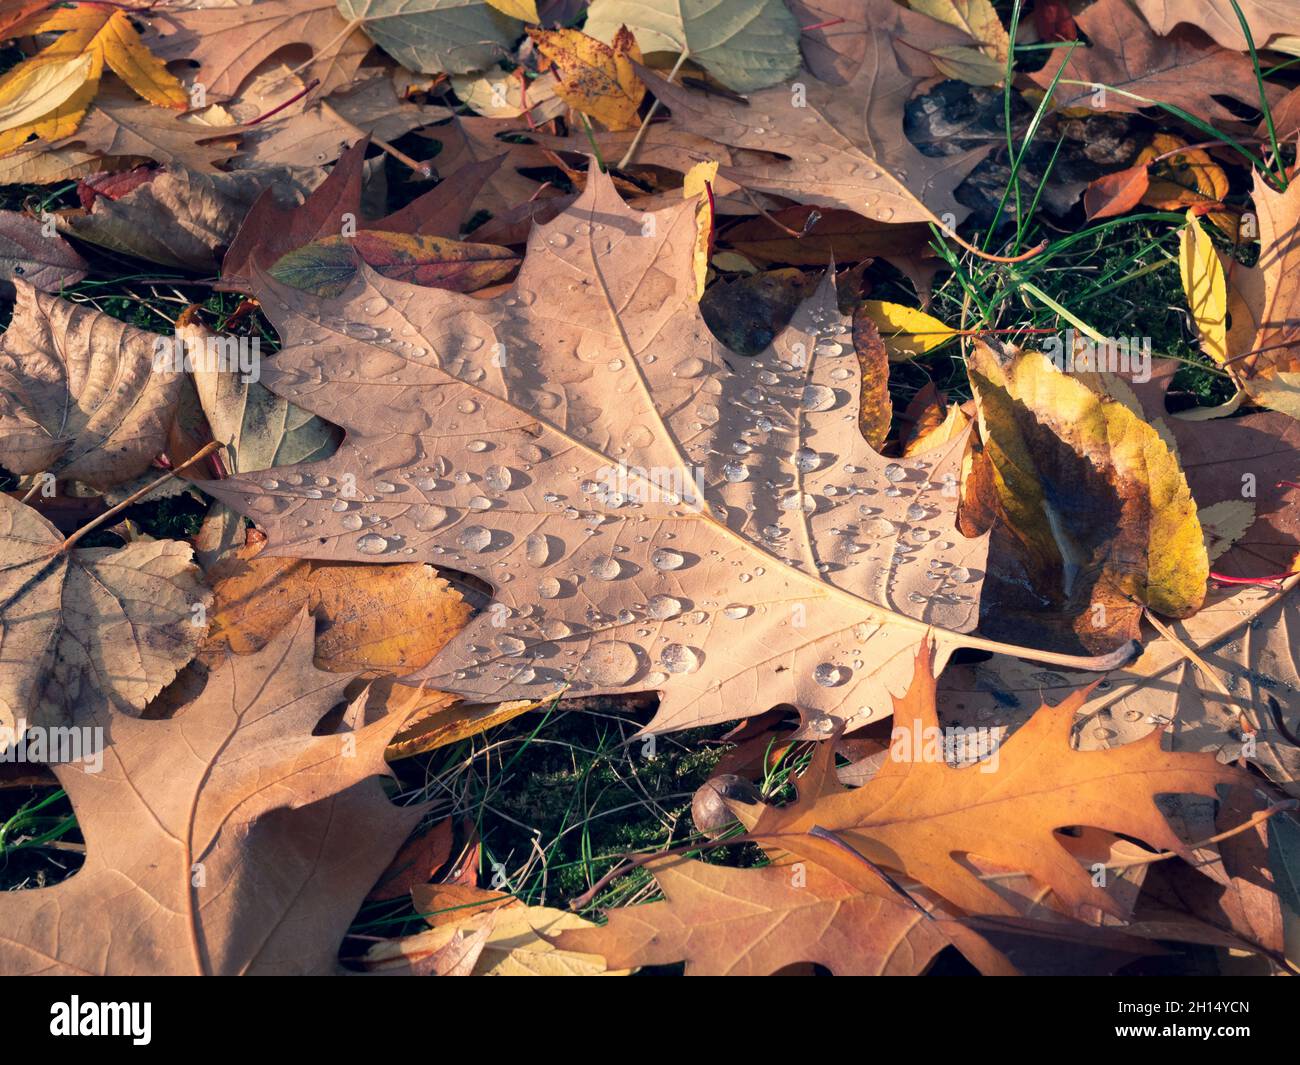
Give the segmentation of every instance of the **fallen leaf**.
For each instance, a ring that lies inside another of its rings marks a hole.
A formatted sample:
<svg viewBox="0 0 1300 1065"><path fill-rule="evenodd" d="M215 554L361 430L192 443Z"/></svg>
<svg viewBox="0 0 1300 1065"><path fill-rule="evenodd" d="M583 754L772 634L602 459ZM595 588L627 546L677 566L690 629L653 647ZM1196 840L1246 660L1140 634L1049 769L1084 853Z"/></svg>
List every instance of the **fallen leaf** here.
<svg viewBox="0 0 1300 1065"><path fill-rule="evenodd" d="M32 136L51 142L71 135L77 128L98 91L103 70L106 65L138 95L156 106L184 110L190 101L182 85L143 44L125 11L102 3L79 3L38 13L10 30L26 37L55 32L61 35L0 77L0 155L12 151ZM44 78L53 71L59 77L56 86L47 85Z"/></svg>
<svg viewBox="0 0 1300 1065"><path fill-rule="evenodd" d="M315 91L321 98L351 83L372 44L360 29L349 29L334 0L259 0L254 4L186 10L155 9L150 14L150 29L143 40L163 61L188 60L198 64L193 74L194 84L201 84L208 101L225 100L237 95L242 84L268 59L281 49L304 45L311 50L311 59L299 69L305 79L319 82ZM285 97L293 94L286 86Z"/></svg>
<svg viewBox="0 0 1300 1065"><path fill-rule="evenodd" d="M987 344L974 345L970 376L979 401L981 434L992 469L997 501L1040 595L1074 605L1065 608L1076 636L1089 647L1135 637L1141 603L1166 616L1185 617L1197 611L1205 595L1208 561L1194 502L1178 460L1156 430L1125 404L1098 393L1039 353L1026 351L1007 360Z"/></svg>
<svg viewBox="0 0 1300 1065"><path fill-rule="evenodd" d="M1300 489L1289 483L1300 469L1300 422L1282 413L1268 411L1217 420L1213 427L1167 411L1165 395L1179 364L1168 359L1154 361L1149 382L1134 384L1147 421L1176 442L1178 460L1199 507L1203 509L1226 503L1251 504L1255 519L1226 555L1215 563L1215 572L1242 578L1259 578L1300 569Z"/></svg>
<svg viewBox="0 0 1300 1065"><path fill-rule="evenodd" d="M917 74L900 60L895 43L907 48L911 34L928 45L954 33L959 43L965 35L887 0L857 2L846 24L860 36L867 25L870 39L881 44L861 53L844 84L800 73L796 82L752 93L745 104L720 95L693 92L658 76L645 75L650 90L671 109L675 125L732 147L782 154L788 158L720 168L721 174L748 188L848 210L875 221L891 223L920 222L954 225L969 212L953 198L953 191L988 152L991 145L939 158L923 155L904 135L901 108L925 74ZM927 74L938 73L931 62Z"/></svg>
<svg viewBox="0 0 1300 1065"><path fill-rule="evenodd" d="M76 283L86 276L87 264L74 249L54 233L46 233L43 223L18 212L0 210L0 294L10 298L16 296L12 278L20 278L42 292L57 292Z"/></svg>
<svg viewBox="0 0 1300 1065"><path fill-rule="evenodd" d="M611 45L624 27L631 30L642 52L685 53L731 90L744 93L766 88L792 76L799 67L799 25L782 0L735 0L726 4L681 4L673 0L591 0L584 29L589 35Z"/></svg>
<svg viewBox="0 0 1300 1065"><path fill-rule="evenodd" d="M208 599L187 545L165 540L136 542L120 548L60 550L65 536L35 510L0 493L0 541L6 562L0 574L0 600L4 609L4 625L0 632L0 719L11 738L21 734L27 724L43 726L87 725L102 706L137 715L196 653L206 628L195 623Z"/></svg>
<svg viewBox="0 0 1300 1065"><path fill-rule="evenodd" d="M818 862L853 885L870 884L876 875L861 857L914 879L966 913L1016 916L1016 907L987 885L962 858L971 853L1004 868L1023 871L1054 892L1069 914L1085 906L1123 917L1122 909L1060 843L1057 831L1073 825L1090 826L1136 838L1153 847L1185 855L1187 849L1160 812L1154 798L1164 792L1216 796L1216 786L1246 785L1250 778L1207 755L1162 752L1159 731L1139 742L1101 752L1078 752L1069 746L1075 715L1089 692L1076 690L1059 705L1041 705L1020 729L999 745L995 770L986 761L956 769L929 752L940 732L930 645L921 643L910 688L896 703L891 756L862 788L844 790L835 779L833 744L818 744L793 806L765 808L750 832L767 847L779 847L807 861Z"/></svg>
<svg viewBox="0 0 1300 1065"><path fill-rule="evenodd" d="M424 73L464 73L482 69L505 57L508 48L522 33L522 25L484 0L337 0L339 10L350 24L357 25L394 59L408 69Z"/></svg>
<svg viewBox="0 0 1300 1065"><path fill-rule="evenodd" d="M1144 164L1130 167L1103 176L1090 183L1084 193L1083 202L1086 215L1090 221L1124 214L1144 200L1150 185L1149 167Z"/></svg>
<svg viewBox="0 0 1300 1065"><path fill-rule="evenodd" d="M217 270L222 252L231 243L245 215L262 190L271 190L272 197L282 200L309 190L312 177L281 166L227 174L193 172L176 163L147 174L146 179L120 195L96 195L89 209L69 209L53 215L62 230L91 243L155 263L210 274Z"/></svg>
<svg viewBox="0 0 1300 1065"><path fill-rule="evenodd" d="M1247 42L1232 4L1227 0L1135 0L1137 7L1156 32L1167 37L1180 26L1193 26L1203 31L1225 48L1243 52L1247 50ZM1270 39L1279 34L1295 33L1295 10L1288 0L1237 0L1238 6L1251 29L1256 47L1263 48Z"/></svg>
<svg viewBox="0 0 1300 1065"><path fill-rule="evenodd" d="M1176 106L1210 123L1233 123L1238 117L1214 97L1218 95L1231 97L1253 108L1260 105L1259 89L1250 59L1234 51L1208 44L1198 34L1170 26L1167 34L1156 38L1125 0L1098 0L1074 16L1079 26L1087 35L1090 45L1053 50L1045 68L1029 76L1035 84L1046 90L1064 65L1064 69L1052 102L1061 109L1095 106L1096 93L1104 92L1103 110L1135 114L1155 101ZM1271 85L1267 90L1271 102L1280 102L1283 92Z"/></svg>
<svg viewBox="0 0 1300 1065"><path fill-rule="evenodd" d="M380 972L413 969L425 958L444 949L462 934L472 934L486 926L491 929L471 973L478 976L627 976L627 970L611 970L599 955L557 948L551 940L559 933L571 929L587 927L591 924L575 914L547 907L518 905L474 913L457 923L442 926L399 939L377 943L367 951L362 963L368 970Z"/></svg>
<svg viewBox="0 0 1300 1065"><path fill-rule="evenodd" d="M893 302L869 300L862 303L862 313L874 323L880 331L891 359L904 360L926 354L945 345L958 334L955 330L923 311Z"/></svg>
<svg viewBox="0 0 1300 1065"><path fill-rule="evenodd" d="M202 694L167 720L138 720L107 712L102 706L83 707L83 721L112 732L100 773L84 762L55 766L55 772L73 804L87 847L86 863L71 879L50 888L5 892L0 898L5 937L0 946L0 968L9 973L102 975L255 974L327 974L339 972L337 946L374 881L420 816L419 808L394 808L383 792L383 748L397 724L390 717L365 726L350 721L339 734L315 736L311 730L341 696L347 676L319 674L312 666L313 624L305 613L257 654L230 658L212 674Z"/></svg>
<svg viewBox="0 0 1300 1065"><path fill-rule="evenodd" d="M163 448L184 375L154 363L164 337L129 326L87 304L73 303L39 291L17 279L17 301L12 321L0 341L0 461L10 470L23 474L47 472L102 489L140 475Z"/></svg>
<svg viewBox="0 0 1300 1065"><path fill-rule="evenodd" d="M244 547L214 567L207 576L214 593L210 629L202 653L209 662L219 662L226 652L242 655L258 652L306 608L319 621L314 667L329 672L378 671L403 674L429 661L466 622L471 609L433 567L421 563L393 566L318 563L259 556L260 544Z"/></svg>
<svg viewBox="0 0 1300 1065"><path fill-rule="evenodd" d="M1222 366L1227 357L1227 296L1225 279L1213 242L1201 226L1194 212L1189 210L1186 224L1180 236L1179 257L1180 274L1188 305L1198 332L1201 352Z"/></svg>
<svg viewBox="0 0 1300 1065"><path fill-rule="evenodd" d="M76 154L84 150L100 156L181 164L196 172L216 173L215 163L226 160L236 153L240 129L209 126L137 101L126 94L109 89L103 92L74 133L52 141L19 149L12 158L36 154L52 149Z"/></svg>
<svg viewBox="0 0 1300 1065"><path fill-rule="evenodd" d="M645 94L645 87L632 65L642 61L642 55L631 33L622 27L609 46L577 30L528 30L537 49L554 67L558 76L556 91L569 106L588 115L612 130L629 130L638 126L638 109Z"/></svg>
<svg viewBox="0 0 1300 1065"><path fill-rule="evenodd" d="M938 922L919 903L906 901L881 879L871 892L847 884L813 862L736 870L693 860L662 858L647 864L665 896L665 901L610 910L605 926L565 930L555 939L561 948L602 956L610 967L631 968L685 961L687 976L763 976L798 962L813 962L838 975L875 976L913 976L923 973L941 950L953 944Z"/></svg>
<svg viewBox="0 0 1300 1065"><path fill-rule="evenodd" d="M294 288L324 296L339 296L348 286L362 264L373 268L378 275L407 283L464 292L475 291L510 276L520 259L506 248L458 241L442 237L367 229L351 237L327 236L286 254L269 268L270 276Z"/></svg>
<svg viewBox="0 0 1300 1065"><path fill-rule="evenodd" d="M559 91L559 80L553 72L546 72L531 79L517 72L507 73L499 70L489 74L452 75L450 82L458 100L480 116L502 119L523 119L530 125L544 123L567 113L567 106Z"/></svg>
<svg viewBox="0 0 1300 1065"><path fill-rule="evenodd" d="M254 266L267 269L287 254L320 239L339 236L349 229L360 231L379 229L392 233L420 234L437 237L455 237L469 213L477 185L493 177L501 158L469 165L447 176L439 185L396 212L376 221L364 217L361 208L364 157L369 143L363 136L342 154L326 179L298 206L286 208L273 193L264 193L252 207L222 262L222 277L218 287L224 290L248 291Z"/></svg>
<svg viewBox="0 0 1300 1065"><path fill-rule="evenodd" d="M446 119L453 112L442 106L412 102L399 93L391 78L371 76L345 91L336 92L326 100L318 100L303 112L278 115L261 122L240 127L242 149L236 160L241 167L284 165L291 166L323 166L336 159L344 148L368 135L389 142L394 141L416 128Z"/></svg>
<svg viewBox="0 0 1300 1065"><path fill-rule="evenodd" d="M1255 324L1254 337L1245 329L1247 347L1233 346L1230 352L1241 386L1260 403L1300 419L1300 343L1296 309L1300 296L1300 244L1293 238L1300 219L1300 183L1292 182L1286 192L1276 192L1257 176L1253 196L1261 254L1253 268L1234 267L1233 286L1236 300L1228 303L1234 322L1229 341L1241 335L1235 324L1239 313L1247 324Z"/></svg>
<svg viewBox="0 0 1300 1065"><path fill-rule="evenodd" d="M686 199L697 199L697 211L696 218L697 232L692 264L695 281L695 294L697 301L703 297L708 276L708 268L714 228L714 208L711 184L717 177L718 164L713 161L697 163L685 175L681 192Z"/></svg>
<svg viewBox="0 0 1300 1065"><path fill-rule="evenodd" d="M976 616L985 540L962 540L953 525L963 437L904 466L871 450L859 436L856 360L841 366L849 330L828 280L763 357L726 364L699 314L689 273L696 226L689 201L645 217L624 207L608 178L594 171L580 200L555 221L536 230L517 283L493 301L361 275L338 301L316 299L266 282L258 296L287 344L262 372L269 388L345 427L349 437L334 459L206 484L205 490L255 519L270 538L269 554L340 560L400 559L407 549L491 581L501 609L473 621L417 679L475 701L538 700L566 686L573 693L662 691L655 731L749 716L783 701L859 724L888 712L886 693L902 681L903 654L929 626L942 626L943 651L963 644ZM353 478L364 518L386 523L357 529L333 491L317 500L298 488L308 477ZM635 633L673 619L660 647ZM418 334L432 345L421 353L389 342ZM848 484L872 490L865 515ZM926 577L932 559L947 564L943 581ZM320 372L320 343L331 347L328 375Z"/></svg>
<svg viewBox="0 0 1300 1065"><path fill-rule="evenodd" d="M450 858L453 841L453 827L451 818L445 818L420 836L406 843L394 858L376 886L367 897L367 901L389 901L404 897L428 882Z"/></svg>

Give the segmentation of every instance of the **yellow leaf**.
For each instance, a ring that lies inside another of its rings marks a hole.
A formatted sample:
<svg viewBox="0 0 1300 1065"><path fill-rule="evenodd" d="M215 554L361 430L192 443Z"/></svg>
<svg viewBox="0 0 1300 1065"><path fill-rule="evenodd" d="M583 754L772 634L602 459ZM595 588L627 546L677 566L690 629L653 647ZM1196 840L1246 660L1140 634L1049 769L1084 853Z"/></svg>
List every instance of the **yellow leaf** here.
<svg viewBox="0 0 1300 1065"><path fill-rule="evenodd" d="M142 98L155 105L181 110L188 106L189 98L180 82L166 70L165 64L146 48L124 12L115 9L105 24L104 29L98 37L104 52L104 60L119 77Z"/></svg>
<svg viewBox="0 0 1300 1065"><path fill-rule="evenodd" d="M898 361L923 355L948 343L958 333L939 320L921 311L901 304L884 301L864 301L863 311L877 324L891 359Z"/></svg>
<svg viewBox="0 0 1300 1065"><path fill-rule="evenodd" d="M7 131L36 122L59 108L76 93L89 75L94 61L91 55L81 54L59 61L43 63L25 63L16 68L12 79L6 79L0 89L0 131Z"/></svg>
<svg viewBox="0 0 1300 1065"><path fill-rule="evenodd" d="M632 65L641 61L642 56L631 33L622 27L610 46L573 29L528 31L538 50L554 67L559 79L556 91L569 106L597 120L612 131L634 129L638 123L638 109L646 90Z"/></svg>
<svg viewBox="0 0 1300 1065"><path fill-rule="evenodd" d="M999 18L991 0L911 0L910 6L915 10L947 24L963 30L979 43L989 56L1005 63L1009 47L1009 37Z"/></svg>
<svg viewBox="0 0 1300 1065"><path fill-rule="evenodd" d="M488 5L512 18L525 22L535 24L540 21L536 0L487 0Z"/></svg>
<svg viewBox="0 0 1300 1065"><path fill-rule="evenodd" d="M1194 500L1176 457L1158 431L1125 404L1098 394L1038 352L1023 352L1003 366L989 346L977 342L971 358L971 379L978 398L981 430L993 466L998 498L1013 531L1032 551L1037 563L1065 573L1066 584L1099 572L1098 593L1116 590L1168 616L1184 617L1194 613L1204 599L1209 563ZM1085 545L1096 531L1077 520L1087 500L1097 513L1109 506L1114 513L1104 543ZM1081 462L1093 473L1086 479L1079 474Z"/></svg>
<svg viewBox="0 0 1300 1065"><path fill-rule="evenodd" d="M709 262L709 250L713 228L713 204L707 188L716 178L719 164L715 161L696 163L685 175L683 183L684 198L701 197L696 217L697 229L693 263L696 286L696 300L700 299L704 292Z"/></svg>
<svg viewBox="0 0 1300 1065"><path fill-rule="evenodd" d="M1188 210L1188 223L1181 236L1179 262L1181 277L1189 308L1197 327L1202 351L1217 363L1223 364L1227 357L1227 298L1224 274L1212 241L1203 229L1194 213Z"/></svg>
<svg viewBox="0 0 1300 1065"><path fill-rule="evenodd" d="M91 5L79 5L69 8L56 8L23 25L25 34L60 32L50 44L0 77L0 100L11 104L11 115L0 127L0 154L12 152L32 136L48 141L66 137L76 130L97 92L105 63L138 94L153 104L184 110L189 99L181 83L166 71L164 64L148 51L123 10ZM51 85L55 73L65 78L45 98L33 87Z"/></svg>

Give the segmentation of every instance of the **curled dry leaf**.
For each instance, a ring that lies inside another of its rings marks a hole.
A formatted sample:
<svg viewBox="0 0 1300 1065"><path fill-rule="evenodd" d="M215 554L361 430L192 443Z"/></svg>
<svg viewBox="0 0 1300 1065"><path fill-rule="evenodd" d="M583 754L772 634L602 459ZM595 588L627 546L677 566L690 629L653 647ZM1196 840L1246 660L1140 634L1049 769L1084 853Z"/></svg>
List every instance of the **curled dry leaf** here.
<svg viewBox="0 0 1300 1065"><path fill-rule="evenodd" d="M591 694L657 689L664 694L653 729L680 728L754 714L783 701L859 724L889 713L888 693L906 685L907 653L927 626L941 626L941 652L980 640L962 634L974 624L986 541L962 539L953 525L964 435L902 464L867 447L858 429L860 379L848 332L828 279L763 357L733 361L707 331L693 296L694 203L643 216L624 207L608 178L595 171L577 204L534 232L519 281L492 301L400 284L365 271L337 301L316 299L267 282L258 293L287 346L264 367L264 379L277 393L346 427L348 439L330 461L207 483L206 490L256 519L270 537L270 553L332 560L399 561L418 554L491 581L501 608L477 619L417 678L480 702L543 698L562 689Z"/></svg>
<svg viewBox="0 0 1300 1065"><path fill-rule="evenodd" d="M68 243L52 233L47 235L41 222L15 211L0 211L0 295L12 298L15 294L13 279L18 277L42 292L56 292L81 280L86 274L87 264Z"/></svg>
<svg viewBox="0 0 1300 1065"><path fill-rule="evenodd" d="M55 770L77 813L88 854L78 874L54 887L3 893L0 908L5 935L0 945L0 966L6 973L99 975L324 974L338 972L337 947L369 889L421 815L419 808L397 809L385 797L383 749L398 723L390 718L360 726L352 713L339 734L315 736L311 730L340 699L349 677L313 669L313 623L305 612L257 654L231 657L211 675L201 694L166 720L135 720L98 708L83 716L111 737L98 773L87 763L68 763Z"/></svg>
<svg viewBox="0 0 1300 1065"><path fill-rule="evenodd" d="M96 195L88 209L72 209L55 214L59 228L85 241L155 263L208 274L218 269L221 252L231 243L245 215L263 189L281 201L307 192L317 176L280 166L230 174L194 172L179 164L170 164L119 195Z"/></svg>
<svg viewBox="0 0 1300 1065"><path fill-rule="evenodd" d="M0 493L0 545L5 563L0 573L0 606L5 620L0 635L0 723L13 734L23 732L22 722L42 726L83 725L103 707L138 714L197 652L205 630L195 609L209 601L187 545L165 540L136 542L121 548L61 550L64 536L34 509Z"/></svg>
<svg viewBox="0 0 1300 1065"><path fill-rule="evenodd" d="M972 352L971 379L979 401L980 421L996 504L1032 582L1063 609L1077 638L1089 647L1136 637L1141 603L1164 615L1184 617L1196 612L1204 597L1209 568L1202 532L1186 478L1166 440L1133 409L1093 390L1076 376L1062 372L1038 352L1009 353L979 342ZM1015 600L1013 582L1004 591Z"/></svg>
<svg viewBox="0 0 1300 1065"><path fill-rule="evenodd" d="M182 375L167 368L154 369L159 336L127 325L86 304L76 304L39 291L19 280L14 317L0 341L0 461L12 471L25 474L47 472L101 489L123 482L143 472L164 446L181 387Z"/></svg>
<svg viewBox="0 0 1300 1065"><path fill-rule="evenodd" d="M481 936L486 929L486 937L470 971L474 975L519 976L624 976L629 970L612 968L598 954L556 946L553 939L563 931L591 927L591 923L570 912L542 906L529 906L511 900L510 904L489 909L471 908L463 919L449 922L411 936L377 943L364 955L363 964L370 972L426 972L422 964L435 956L445 960L448 950L467 937Z"/></svg>

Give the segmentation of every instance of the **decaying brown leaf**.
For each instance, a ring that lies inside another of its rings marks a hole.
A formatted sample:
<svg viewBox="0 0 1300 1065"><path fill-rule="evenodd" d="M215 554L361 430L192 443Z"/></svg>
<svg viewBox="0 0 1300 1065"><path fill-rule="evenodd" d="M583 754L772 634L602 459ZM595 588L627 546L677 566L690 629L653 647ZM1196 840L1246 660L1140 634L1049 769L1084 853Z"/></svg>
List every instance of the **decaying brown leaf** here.
<svg viewBox="0 0 1300 1065"><path fill-rule="evenodd" d="M17 212L0 210L0 295L11 297L16 293L11 279L20 278L42 292L58 292L61 288L74 284L86 275L86 263L73 248L54 234L47 234L41 222Z"/></svg>
<svg viewBox="0 0 1300 1065"><path fill-rule="evenodd" d="M129 326L86 304L73 303L39 291L24 281L15 281L19 293L13 319L0 341L0 462L17 473L50 473L102 489L141 474L163 448L183 377L170 366L154 368L160 336Z"/></svg>
<svg viewBox="0 0 1300 1065"><path fill-rule="evenodd" d="M87 763L60 764L55 771L74 805L87 846L86 864L71 879L49 888L3 893L0 902L5 935L0 945L0 968L12 974L324 974L338 971L337 946L370 887L419 817L419 809L392 807L378 779L386 774L382 750L398 723L390 717L364 726L352 714L337 734L313 736L312 729L340 698L348 677L313 669L313 622L304 612L258 654L231 657L210 676L202 694L167 720L135 720L96 706L81 715L111 738L98 773Z"/></svg>
<svg viewBox="0 0 1300 1065"><path fill-rule="evenodd" d="M1066 66L1053 101L1061 108L1097 106L1104 110L1134 113L1156 101L1175 105L1209 122L1233 122L1237 117L1213 96L1230 96L1250 106L1259 107L1259 90L1249 57L1209 43L1199 32L1181 28L1161 37L1154 36L1126 0L1097 0L1074 16L1088 37L1091 45L1057 50L1044 68L1030 77L1046 90L1062 66ZM1271 102L1278 102L1283 94L1279 88L1269 87Z"/></svg>
<svg viewBox="0 0 1300 1065"><path fill-rule="evenodd" d="M25 723L44 726L82 723L102 706L137 715L195 654L205 633L202 611L210 596L202 586L188 546L172 541L141 541L124 547L62 550L64 536L34 509L0 493L0 607L5 621L0 633L0 721L13 735L22 733Z"/></svg>

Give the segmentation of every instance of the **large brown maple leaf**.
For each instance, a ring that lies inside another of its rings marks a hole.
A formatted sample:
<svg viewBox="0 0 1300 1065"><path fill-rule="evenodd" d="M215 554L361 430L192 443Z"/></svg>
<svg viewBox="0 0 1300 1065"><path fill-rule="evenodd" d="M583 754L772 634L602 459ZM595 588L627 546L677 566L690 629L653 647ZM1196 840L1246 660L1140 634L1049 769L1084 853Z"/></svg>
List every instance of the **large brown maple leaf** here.
<svg viewBox="0 0 1300 1065"><path fill-rule="evenodd" d="M986 540L962 538L953 522L964 435L927 454L894 461L869 448L858 431L859 373L847 319L839 314L830 277L767 350L753 359L732 355L709 333L693 296L694 202L646 215L630 210L595 166L582 197L555 220L534 230L518 281L509 292L490 300L397 282L365 269L338 299L317 298L258 277L256 291L287 345L262 371L272 390L346 428L346 442L331 459L211 482L207 490L256 520L270 536L269 554L344 560L432 561L489 580L498 599L417 676L441 690L480 700L536 699L563 690L588 694L657 689L662 695L656 731L734 719L790 702L808 713L816 732L830 733L833 714L851 726L890 714L889 694L907 687L912 649L926 627L936 627L941 658L958 645L1002 648L965 633L975 625Z"/></svg>

